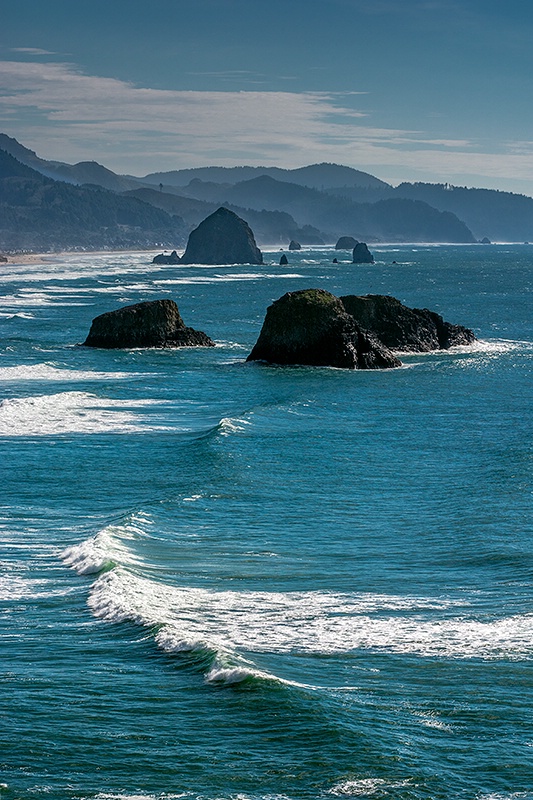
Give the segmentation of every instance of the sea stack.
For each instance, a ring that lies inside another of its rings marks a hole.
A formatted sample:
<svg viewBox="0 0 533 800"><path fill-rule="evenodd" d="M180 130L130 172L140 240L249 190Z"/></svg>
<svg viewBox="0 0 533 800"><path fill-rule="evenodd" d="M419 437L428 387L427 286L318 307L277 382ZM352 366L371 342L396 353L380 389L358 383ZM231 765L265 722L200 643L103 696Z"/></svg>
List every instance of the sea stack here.
<svg viewBox="0 0 533 800"><path fill-rule="evenodd" d="M111 349L149 347L173 347L214 346L214 342L204 333L185 326L175 301L168 299L143 302L101 314L93 320L90 331L84 343L85 346Z"/></svg>
<svg viewBox="0 0 533 800"><path fill-rule="evenodd" d="M427 309L409 308L392 296L370 295L363 296L349 295L340 297L346 311L353 316L360 326L374 335L390 349L398 351L427 352L440 349L447 349L453 346L471 344L476 338L471 329L446 322L440 315Z"/></svg>
<svg viewBox="0 0 533 800"><path fill-rule="evenodd" d="M289 244L289 250L299 250L301 249L301 245L298 241L292 240L291 240Z"/></svg>
<svg viewBox="0 0 533 800"><path fill-rule="evenodd" d="M338 240L335 246L335 250L352 250L358 245L358 241L354 237L350 236L341 236Z"/></svg>
<svg viewBox="0 0 533 800"><path fill-rule="evenodd" d="M195 263L215 265L226 264L263 264L262 254L256 244L253 232L246 222L233 212L224 207L219 209L202 221L198 227L190 233L186 250L181 260L182 264L191 264Z"/></svg>
<svg viewBox="0 0 533 800"><path fill-rule="evenodd" d="M365 263L374 263L374 258L372 254L369 250L366 243L362 242L358 242L354 247L353 252L353 258L352 263L360 264Z"/></svg>
<svg viewBox="0 0 533 800"><path fill-rule="evenodd" d="M161 264L166 265L179 264L181 261L175 249L168 255L163 253L155 256L152 261L153 264Z"/></svg>
<svg viewBox="0 0 533 800"><path fill-rule="evenodd" d="M327 366L351 369L375 369L401 366L401 362L383 345L372 336L361 329L351 315L347 314L340 299L323 289L307 289L288 293L273 303L267 310L263 326L258 339L246 361L258 360L281 365L296 365Z"/></svg>

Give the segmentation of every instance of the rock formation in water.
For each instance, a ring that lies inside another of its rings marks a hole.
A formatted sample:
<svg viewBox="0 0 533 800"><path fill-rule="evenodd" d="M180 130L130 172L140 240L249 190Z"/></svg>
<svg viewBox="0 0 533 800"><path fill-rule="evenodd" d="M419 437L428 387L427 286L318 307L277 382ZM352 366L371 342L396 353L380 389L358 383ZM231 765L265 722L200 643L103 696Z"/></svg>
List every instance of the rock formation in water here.
<svg viewBox="0 0 533 800"><path fill-rule="evenodd" d="M353 248L357 246L358 242L354 237L348 236L341 236L338 240L335 246L335 250L353 250Z"/></svg>
<svg viewBox="0 0 533 800"><path fill-rule="evenodd" d="M281 257L279 262L280 266L283 266L288 264L288 260L286 255L284 253Z"/></svg>
<svg viewBox="0 0 533 800"><path fill-rule="evenodd" d="M263 260L262 254L256 244L253 232L245 221L233 212L221 206L219 209L202 221L198 227L190 233L187 247L180 263L185 264L262 264Z"/></svg>
<svg viewBox="0 0 533 800"><path fill-rule="evenodd" d="M89 334L83 345L92 347L105 348L172 347L214 346L214 342L204 333L185 326L175 302L169 299L143 302L102 314L93 320Z"/></svg>
<svg viewBox="0 0 533 800"><path fill-rule="evenodd" d="M247 361L259 360L282 365L300 365L327 366L354 369L373 369L397 367L402 364L389 350L370 334L360 328L353 317L346 312L340 299L322 289L307 289L285 294L268 308L260 335Z"/></svg>
<svg viewBox="0 0 533 800"><path fill-rule="evenodd" d="M181 260L176 251L177 250L173 250L170 255L164 254L163 253L155 256L152 262L154 264L164 264L168 265L181 263Z"/></svg>
<svg viewBox="0 0 533 800"><path fill-rule="evenodd" d="M363 263L374 263L374 258L372 254L369 250L366 243L359 242L354 246L353 253L353 258L352 263L362 264Z"/></svg>
<svg viewBox="0 0 533 800"><path fill-rule="evenodd" d="M475 341L475 336L472 330L462 326L445 322L440 315L427 309L409 308L392 296L370 295L363 296L349 295L340 297L346 311L351 315L361 327L375 335L385 345L392 350L420 352L425 352L440 349L447 349L455 345L468 345Z"/></svg>
<svg viewBox="0 0 533 800"><path fill-rule="evenodd" d="M289 244L289 250L300 250L301 248L301 244L298 242L294 240L291 240Z"/></svg>

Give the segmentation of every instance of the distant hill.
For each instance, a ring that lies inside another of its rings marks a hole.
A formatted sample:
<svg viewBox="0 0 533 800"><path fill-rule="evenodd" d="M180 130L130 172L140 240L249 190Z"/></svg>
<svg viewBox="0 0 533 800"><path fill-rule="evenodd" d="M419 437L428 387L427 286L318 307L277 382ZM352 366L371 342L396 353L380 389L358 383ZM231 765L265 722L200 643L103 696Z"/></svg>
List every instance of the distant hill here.
<svg viewBox="0 0 533 800"><path fill-rule="evenodd" d="M296 184L277 180L267 175L262 175L253 179L232 185L205 182L195 179L181 190L186 194L199 196L212 203L237 206L242 208L271 211L280 210L289 214L300 224L309 224L322 231L326 231L328 240L333 241L342 235L351 235L360 240L473 242L474 238L467 226L453 214L440 212L425 203L395 198L374 203L357 203L344 197Z"/></svg>
<svg viewBox="0 0 533 800"><path fill-rule="evenodd" d="M274 167L252 167L248 166L234 167L205 167L153 173L141 178L134 179L143 183L159 184L184 187L195 179L220 184L234 184L263 176L267 176L279 181L293 183L311 188L322 189L340 186L368 188L376 189L389 188L389 185L368 173L336 164L322 163L294 169L285 169Z"/></svg>
<svg viewBox="0 0 533 800"><path fill-rule="evenodd" d="M394 191L395 196L418 200L428 203L439 210L452 212L465 221L477 239L488 238L495 241L533 241L533 198L523 195L492 190L458 187L440 184L414 183L402 183Z"/></svg>
<svg viewBox="0 0 533 800"><path fill-rule="evenodd" d="M79 185L84 184L98 185L115 192L119 192L138 187L140 183L133 179L117 175L103 166L94 161L80 162L74 165L70 165L65 163L45 160L38 157L35 152L21 145L17 140L0 133L0 148L14 157L21 163L30 167L49 178Z"/></svg>
<svg viewBox="0 0 533 800"><path fill-rule="evenodd" d="M54 180L21 163L4 150L0 150L0 250L35 250L39 251L78 248L123 248L182 247L186 238L186 226L182 220L135 198L124 197L99 187L77 186Z"/></svg>
<svg viewBox="0 0 533 800"><path fill-rule="evenodd" d="M317 244L324 244L324 235L317 229L309 225L299 226L290 214L280 211L255 210L234 205L230 203L225 203L226 207L248 222L253 231L259 245L283 245L287 246L291 239L296 239L302 244L310 245ZM185 222L190 231L222 204L215 201L211 202L178 195L154 189L141 188L127 192L126 196L136 197L166 211L171 214L178 214Z"/></svg>

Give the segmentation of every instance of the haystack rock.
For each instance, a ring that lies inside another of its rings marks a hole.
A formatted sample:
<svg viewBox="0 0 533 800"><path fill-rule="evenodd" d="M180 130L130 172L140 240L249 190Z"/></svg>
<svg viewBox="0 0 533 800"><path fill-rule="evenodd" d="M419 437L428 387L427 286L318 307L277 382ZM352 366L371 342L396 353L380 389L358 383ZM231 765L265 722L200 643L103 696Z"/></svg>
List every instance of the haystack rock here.
<svg viewBox="0 0 533 800"><path fill-rule="evenodd" d="M282 365L298 365L327 366L352 369L373 369L397 367L402 363L383 345L359 327L352 316L347 314L339 298L322 289L307 289L285 294L268 308L260 335L247 361L259 360Z"/></svg>
<svg viewBox="0 0 533 800"><path fill-rule="evenodd" d="M353 248L357 246L358 242L354 237L348 236L341 236L338 240L335 246L335 250L353 250Z"/></svg>
<svg viewBox="0 0 533 800"><path fill-rule="evenodd" d="M154 264L162 264L166 265L177 264L182 263L177 253L174 249L170 255L168 255L163 253L155 256L152 262Z"/></svg>
<svg viewBox="0 0 533 800"><path fill-rule="evenodd" d="M114 349L121 348L214 346L214 342L204 333L185 326L175 302L169 299L143 302L105 313L97 317L93 320L89 334L83 345L93 347Z"/></svg>
<svg viewBox="0 0 533 800"><path fill-rule="evenodd" d="M372 254L369 250L366 243L359 242L354 246L353 253L353 259L352 263L358 263L356 264L367 263L374 263L374 258Z"/></svg>
<svg viewBox="0 0 533 800"><path fill-rule="evenodd" d="M301 244L298 242L294 240L291 240L289 244L289 250L301 250Z"/></svg>
<svg viewBox="0 0 533 800"><path fill-rule="evenodd" d="M349 295L340 298L346 311L352 316L360 326L371 333L392 350L422 352L449 348L456 345L469 345L477 339L471 329L445 322L441 315L426 309L409 308L392 296L372 295L361 296Z"/></svg>
<svg viewBox="0 0 533 800"><path fill-rule="evenodd" d="M280 266L283 266L288 264L288 260L286 255L284 253L281 257L279 262Z"/></svg>
<svg viewBox="0 0 533 800"><path fill-rule="evenodd" d="M263 264L262 254L256 244L253 232L247 223L233 212L223 207L221 207L208 217L194 230L190 234L186 250L181 260L182 264L191 264L195 263L216 265L225 264Z"/></svg>

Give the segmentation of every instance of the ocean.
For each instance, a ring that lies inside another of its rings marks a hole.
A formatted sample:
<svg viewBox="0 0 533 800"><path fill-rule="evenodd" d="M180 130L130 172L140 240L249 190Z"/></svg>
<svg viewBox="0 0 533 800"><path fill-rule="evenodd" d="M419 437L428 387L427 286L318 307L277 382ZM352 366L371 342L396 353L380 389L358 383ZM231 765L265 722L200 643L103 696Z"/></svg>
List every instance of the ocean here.
<svg viewBox="0 0 533 800"><path fill-rule="evenodd" d="M350 254L323 247L290 252L287 267L279 267L279 249L264 251L265 266L154 266L151 253L48 255L41 264L12 261L0 267L0 607L1 611L0 800L327 800L356 797L377 800L531 800L533 793L532 317L533 245L374 246L375 265L351 265ZM269 304L286 292L311 286L342 294L390 293L409 306L426 307L476 331L475 345L435 353L402 355L402 369L359 371L246 363ZM127 304L164 297L176 300L185 324L204 331L218 343L215 348L107 351L81 347L95 315Z"/></svg>

